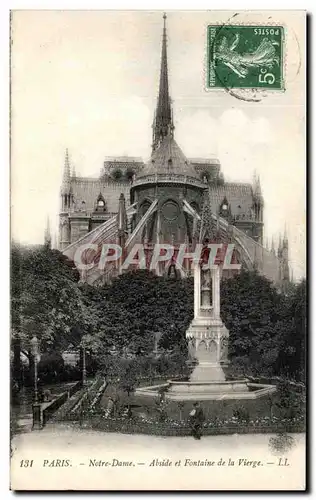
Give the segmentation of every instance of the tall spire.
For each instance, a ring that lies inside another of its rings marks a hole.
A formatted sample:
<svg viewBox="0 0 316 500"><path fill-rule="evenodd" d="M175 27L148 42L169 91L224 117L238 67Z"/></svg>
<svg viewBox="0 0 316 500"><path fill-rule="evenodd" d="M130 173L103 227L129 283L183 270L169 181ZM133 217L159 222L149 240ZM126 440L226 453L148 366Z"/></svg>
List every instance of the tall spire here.
<svg viewBox="0 0 316 500"><path fill-rule="evenodd" d="M275 255L276 255L275 245L274 238L272 235L271 251L272 254Z"/></svg>
<svg viewBox="0 0 316 500"><path fill-rule="evenodd" d="M287 232L286 223L284 228L283 243L283 248L288 248L288 239Z"/></svg>
<svg viewBox="0 0 316 500"><path fill-rule="evenodd" d="M51 239L50 222L48 215L47 217L46 226L45 230L44 239L44 246L48 248L51 248L51 243L52 243Z"/></svg>
<svg viewBox="0 0 316 500"><path fill-rule="evenodd" d="M260 177L257 173L256 170L253 175L253 180L252 187L254 200L258 202L263 205L263 198L261 186Z"/></svg>
<svg viewBox="0 0 316 500"><path fill-rule="evenodd" d="M278 252L277 250L277 254L280 259L282 257L283 249L283 244L281 238L281 233L279 233Z"/></svg>
<svg viewBox="0 0 316 500"><path fill-rule="evenodd" d="M170 134L172 135L174 130L171 106L171 102L169 93L167 51L166 14L164 13L163 17L164 23L163 27L162 48L161 57L160 80L157 105L153 125L153 139L152 150L155 151L163 139L165 137Z"/></svg>
<svg viewBox="0 0 316 500"><path fill-rule="evenodd" d="M68 148L66 148L65 155L64 166L62 184L62 190L63 192L67 192L69 191L70 181L70 168L69 155Z"/></svg>
<svg viewBox="0 0 316 500"><path fill-rule="evenodd" d="M75 178L76 176L76 170L75 165L72 165L72 177Z"/></svg>

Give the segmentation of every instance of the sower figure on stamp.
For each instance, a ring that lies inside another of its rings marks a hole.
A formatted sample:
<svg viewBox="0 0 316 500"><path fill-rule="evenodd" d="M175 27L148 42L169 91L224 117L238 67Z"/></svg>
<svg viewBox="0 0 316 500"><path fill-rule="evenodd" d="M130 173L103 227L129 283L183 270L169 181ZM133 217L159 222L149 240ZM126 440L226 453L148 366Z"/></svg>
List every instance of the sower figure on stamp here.
<svg viewBox="0 0 316 500"><path fill-rule="evenodd" d="M202 431L203 425L205 418L204 413L201 407L199 402L195 402L193 406L194 407L192 411L190 413L190 420L192 432L192 436L196 439L200 439L202 435Z"/></svg>

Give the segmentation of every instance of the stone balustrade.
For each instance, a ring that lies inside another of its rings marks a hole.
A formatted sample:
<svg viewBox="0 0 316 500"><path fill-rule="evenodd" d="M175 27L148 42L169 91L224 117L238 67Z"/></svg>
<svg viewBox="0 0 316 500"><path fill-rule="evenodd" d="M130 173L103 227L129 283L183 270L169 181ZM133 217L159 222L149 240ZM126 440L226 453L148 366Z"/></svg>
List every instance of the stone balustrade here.
<svg viewBox="0 0 316 500"><path fill-rule="evenodd" d="M205 184L194 177L182 175L172 174L157 174L144 176L137 178L132 184L132 188L140 185L154 183L152 184L163 183L188 184L196 186L205 189Z"/></svg>

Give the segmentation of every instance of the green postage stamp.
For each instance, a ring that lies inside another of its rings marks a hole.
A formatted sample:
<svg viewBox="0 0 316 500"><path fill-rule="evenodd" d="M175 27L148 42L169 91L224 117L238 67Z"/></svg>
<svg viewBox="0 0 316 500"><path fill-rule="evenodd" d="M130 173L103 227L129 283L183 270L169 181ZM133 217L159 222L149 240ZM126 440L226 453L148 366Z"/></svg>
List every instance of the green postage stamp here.
<svg viewBox="0 0 316 500"><path fill-rule="evenodd" d="M257 26L235 25L208 25L207 30L207 64L206 85L208 89L217 88L256 88L280 90L284 90L283 57L284 28L280 26Z"/></svg>

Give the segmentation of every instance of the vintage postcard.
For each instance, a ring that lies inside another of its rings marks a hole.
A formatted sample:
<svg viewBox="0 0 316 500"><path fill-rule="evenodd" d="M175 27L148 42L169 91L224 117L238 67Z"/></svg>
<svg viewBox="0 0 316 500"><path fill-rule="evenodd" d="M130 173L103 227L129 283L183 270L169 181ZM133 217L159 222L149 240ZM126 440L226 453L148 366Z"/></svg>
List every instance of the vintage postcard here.
<svg viewBox="0 0 316 500"><path fill-rule="evenodd" d="M305 146L306 13L302 11L11 11L11 436L11 490L190 491L304 491L306 487L306 389Z"/></svg>

